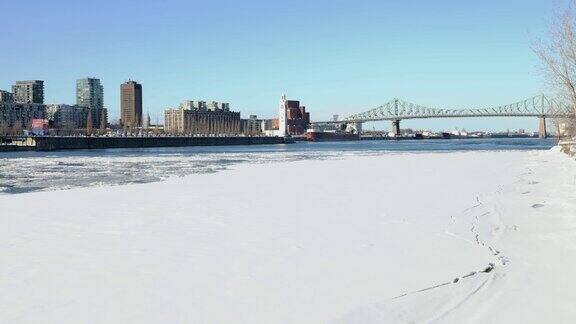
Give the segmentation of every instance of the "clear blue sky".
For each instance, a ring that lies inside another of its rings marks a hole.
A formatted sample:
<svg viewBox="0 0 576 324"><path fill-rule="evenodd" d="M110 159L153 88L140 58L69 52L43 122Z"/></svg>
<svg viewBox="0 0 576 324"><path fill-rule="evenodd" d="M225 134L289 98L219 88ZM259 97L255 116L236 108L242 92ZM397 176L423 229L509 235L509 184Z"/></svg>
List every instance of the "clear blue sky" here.
<svg viewBox="0 0 576 324"><path fill-rule="evenodd" d="M229 102L244 115L257 114L262 117L275 116L280 93L286 92L291 99L297 99L307 106L314 120L326 119L334 113L345 115L369 109L396 97L428 106L452 108L504 104L548 91L536 58L530 49L531 42L546 32L548 21L565 0L416 1L412 0L331 1L253 1L110 1L33 0L3 2L0 29L2 33L0 89L8 89L15 80L45 79L46 103L75 103L75 79L89 76L101 78L105 91L105 103L113 119L119 115L119 85L129 78L142 82L144 91L144 108L154 119L161 118L164 109L186 99L203 99ZM456 127L495 129L518 128L536 129L536 120L512 119L490 120L464 120L408 121L402 126L452 129Z"/></svg>

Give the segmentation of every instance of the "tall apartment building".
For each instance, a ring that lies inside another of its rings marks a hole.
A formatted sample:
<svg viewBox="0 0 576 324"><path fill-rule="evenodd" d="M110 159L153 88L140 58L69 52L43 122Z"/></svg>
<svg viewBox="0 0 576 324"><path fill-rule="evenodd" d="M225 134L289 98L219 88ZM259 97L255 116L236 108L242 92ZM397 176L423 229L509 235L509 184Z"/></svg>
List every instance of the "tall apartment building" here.
<svg viewBox="0 0 576 324"><path fill-rule="evenodd" d="M38 80L31 80L27 81L17 81L15 85L12 86L12 92L14 97L14 101L18 103L25 103L44 104L44 81Z"/></svg>
<svg viewBox="0 0 576 324"><path fill-rule="evenodd" d="M76 81L76 105L89 108L91 113L92 127L96 129L101 128L105 128L107 124L107 111L104 107L104 98L103 87L101 84L99 79L95 78L84 78Z"/></svg>
<svg viewBox="0 0 576 324"><path fill-rule="evenodd" d="M121 118L120 122L122 126L127 127L142 127L142 85L134 81L129 81L121 84Z"/></svg>
<svg viewBox="0 0 576 324"><path fill-rule="evenodd" d="M4 102L0 102L0 126L26 128L30 126L32 119L45 119L46 106L42 104L30 103Z"/></svg>
<svg viewBox="0 0 576 324"><path fill-rule="evenodd" d="M49 120L51 127L62 129L79 129L86 128L88 117L89 112L89 108L75 105L57 104L51 104L47 105L46 112L46 118Z"/></svg>
<svg viewBox="0 0 576 324"><path fill-rule="evenodd" d="M32 119L44 119L47 107L43 104L44 100L44 86L43 81L36 80L30 81L18 81L12 87L13 93L0 89L0 125L3 130L7 127L22 128L27 128L31 126Z"/></svg>
<svg viewBox="0 0 576 324"><path fill-rule="evenodd" d="M228 103L219 103L213 102L206 104L202 101L184 101L178 108L165 110L165 124L164 128L167 133L176 134L239 134L241 125L240 114L239 112L230 111Z"/></svg>

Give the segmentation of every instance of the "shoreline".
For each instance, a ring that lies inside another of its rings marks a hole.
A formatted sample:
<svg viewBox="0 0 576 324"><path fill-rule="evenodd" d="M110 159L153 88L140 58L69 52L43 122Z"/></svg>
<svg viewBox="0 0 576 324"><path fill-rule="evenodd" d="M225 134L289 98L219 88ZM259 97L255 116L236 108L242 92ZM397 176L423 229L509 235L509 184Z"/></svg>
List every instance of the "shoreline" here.
<svg viewBox="0 0 576 324"><path fill-rule="evenodd" d="M205 136L201 137L191 136L134 137L87 137L46 136L42 137L26 137L23 143L14 145L8 144L0 144L0 154L5 153L37 151L101 150L105 149L154 148L169 148L207 146L242 146L288 144L293 144L299 142L310 142L302 137L240 136L233 136L217 137ZM467 137L453 136L449 138L433 137L418 138L414 137L399 137L391 138L387 137L367 136L361 137L355 140L320 140L312 142L331 143L373 141L392 142L433 141L440 140L444 141L457 140L492 140L507 139L544 140L533 136L519 136L512 136Z"/></svg>

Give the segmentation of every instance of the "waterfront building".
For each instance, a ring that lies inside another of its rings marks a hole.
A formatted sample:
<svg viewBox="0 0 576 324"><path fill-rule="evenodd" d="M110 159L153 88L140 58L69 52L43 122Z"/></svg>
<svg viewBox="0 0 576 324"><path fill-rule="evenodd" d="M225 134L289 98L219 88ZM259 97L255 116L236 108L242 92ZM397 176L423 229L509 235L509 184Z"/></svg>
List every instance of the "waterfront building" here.
<svg viewBox="0 0 576 324"><path fill-rule="evenodd" d="M229 103L227 103L212 101L207 102L205 101L197 101L187 100L182 102L179 106L180 109L185 109L205 111L229 111Z"/></svg>
<svg viewBox="0 0 576 324"><path fill-rule="evenodd" d="M229 103L221 103L213 101L211 101L206 103L206 107L208 111L229 111Z"/></svg>
<svg viewBox="0 0 576 324"><path fill-rule="evenodd" d="M0 102L12 102L14 101L14 97L12 93L8 91L2 90L0 90Z"/></svg>
<svg viewBox="0 0 576 324"><path fill-rule="evenodd" d="M207 109L207 105L205 101L200 101L184 100L179 106L180 109L195 110L206 111Z"/></svg>
<svg viewBox="0 0 576 324"><path fill-rule="evenodd" d="M51 104L46 106L46 117L49 121L51 127L59 129L69 130L86 128L87 120L88 120L89 108L77 105L55 104Z"/></svg>
<svg viewBox="0 0 576 324"><path fill-rule="evenodd" d="M27 81L17 81L15 85L12 86L13 100L18 103L25 103L44 104L44 81L38 80L31 80Z"/></svg>
<svg viewBox="0 0 576 324"><path fill-rule="evenodd" d="M214 102L207 104L201 104L203 101L184 101L178 108L165 110L165 124L164 128L167 133L174 134L239 134L241 121L239 112L230 111L227 103L222 104Z"/></svg>
<svg viewBox="0 0 576 324"><path fill-rule="evenodd" d="M307 112L305 107L300 105L300 102L295 100L287 100L286 95L282 95L280 102L278 124L279 128L279 136L294 135L301 135L305 133L310 123L310 114Z"/></svg>
<svg viewBox="0 0 576 324"><path fill-rule="evenodd" d="M263 135L270 136L279 136L279 119L277 118L273 118L271 119L266 119L260 120L260 129Z"/></svg>
<svg viewBox="0 0 576 324"><path fill-rule="evenodd" d="M48 135L49 131L49 129L48 120L42 119L32 119L31 124L31 133L36 136L44 136Z"/></svg>
<svg viewBox="0 0 576 324"><path fill-rule="evenodd" d="M251 116L247 119L241 119L241 133L247 135L258 135L262 134L263 130L262 129L262 120L259 120L256 115L249 115Z"/></svg>
<svg viewBox="0 0 576 324"><path fill-rule="evenodd" d="M106 128L107 124L107 111L104 105L104 100L103 87L99 79L95 78L84 78L76 81L76 105L89 108L91 115L91 123L92 128Z"/></svg>
<svg viewBox="0 0 576 324"><path fill-rule="evenodd" d="M8 127L27 128L31 126L32 119L44 119L46 112L46 106L42 104L30 103L6 102L0 102L0 124L3 128Z"/></svg>
<svg viewBox="0 0 576 324"><path fill-rule="evenodd" d="M262 119L260 122L261 126L261 130L262 132L274 130L278 130L278 119L274 118L275 119Z"/></svg>
<svg viewBox="0 0 576 324"><path fill-rule="evenodd" d="M142 85L134 81L130 81L126 82L121 85L121 116L120 123L122 127L136 128L142 126Z"/></svg>
<svg viewBox="0 0 576 324"><path fill-rule="evenodd" d="M272 118L270 121L271 128L269 129L274 130L279 130L279 119L277 118Z"/></svg>
<svg viewBox="0 0 576 324"><path fill-rule="evenodd" d="M310 123L310 116L305 107L300 105L300 101L288 101L287 127L289 135L300 135L305 133Z"/></svg>

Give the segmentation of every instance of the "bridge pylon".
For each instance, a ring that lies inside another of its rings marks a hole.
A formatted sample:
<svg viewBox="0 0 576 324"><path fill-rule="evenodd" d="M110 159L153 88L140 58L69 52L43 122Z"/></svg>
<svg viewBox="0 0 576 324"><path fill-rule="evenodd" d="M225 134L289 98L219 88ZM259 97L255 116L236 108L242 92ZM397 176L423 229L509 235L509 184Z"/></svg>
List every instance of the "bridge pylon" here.
<svg viewBox="0 0 576 324"><path fill-rule="evenodd" d="M400 123L400 119L395 119L391 121L391 131L394 135L395 136L400 136L401 134Z"/></svg>
<svg viewBox="0 0 576 324"><path fill-rule="evenodd" d="M545 116L541 116L540 118L539 116L539 138L544 139L548 138L547 137L546 120Z"/></svg>

